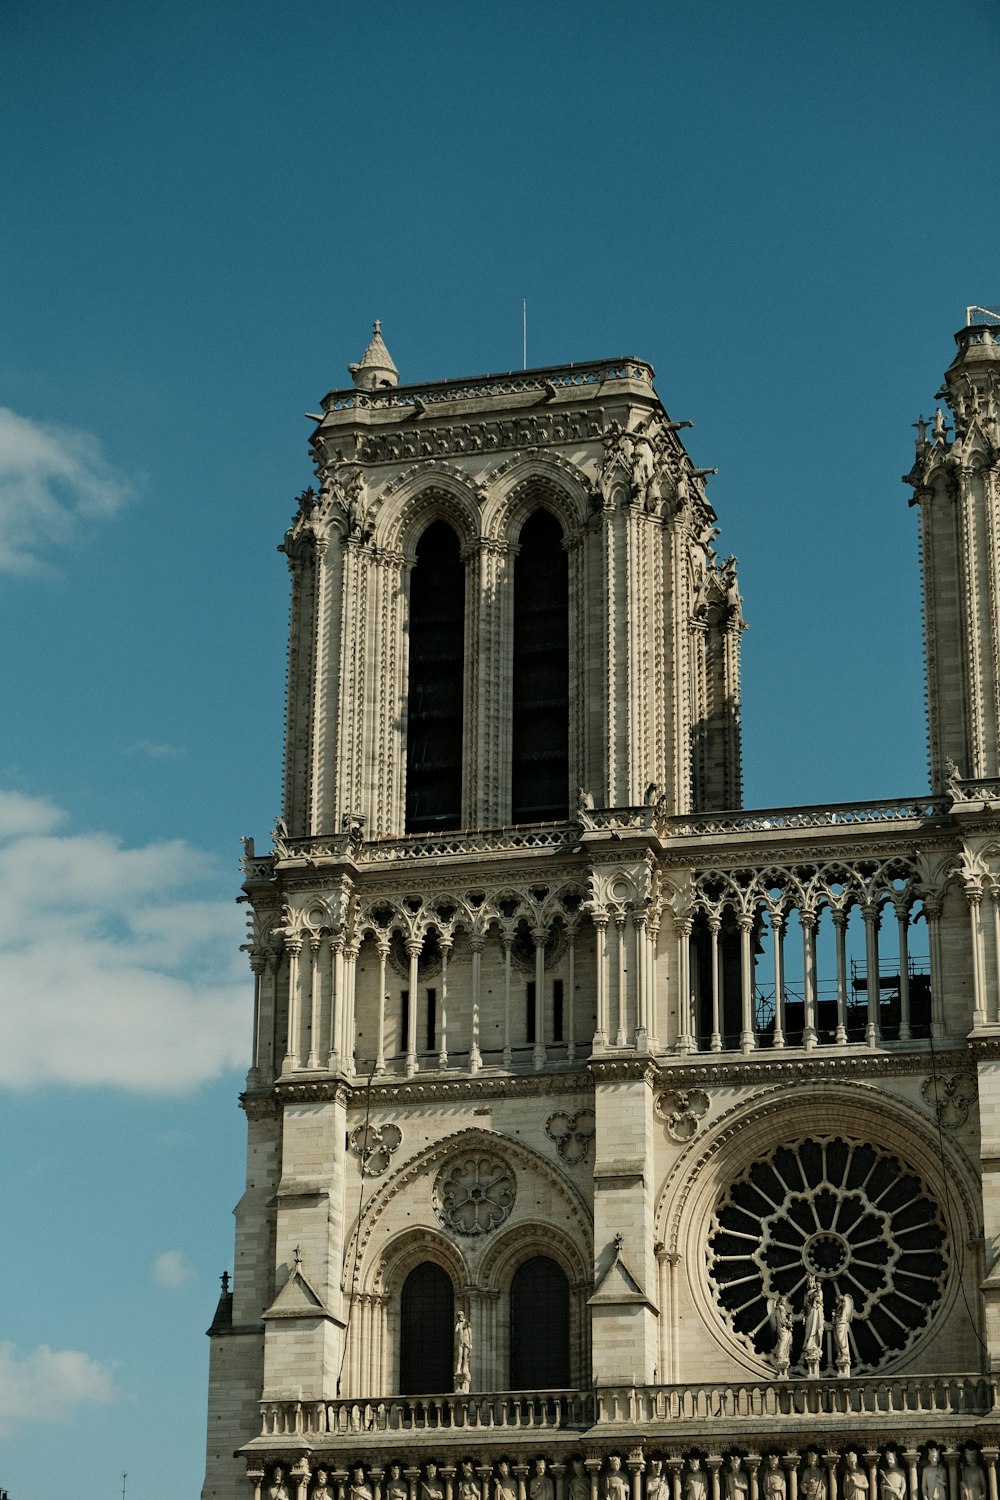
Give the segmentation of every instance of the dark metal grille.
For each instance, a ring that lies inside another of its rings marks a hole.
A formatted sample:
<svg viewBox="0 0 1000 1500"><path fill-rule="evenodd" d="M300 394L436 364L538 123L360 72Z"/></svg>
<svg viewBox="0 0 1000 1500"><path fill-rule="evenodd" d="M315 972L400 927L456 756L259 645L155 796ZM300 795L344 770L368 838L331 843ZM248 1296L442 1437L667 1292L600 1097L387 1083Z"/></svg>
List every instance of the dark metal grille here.
<svg viewBox="0 0 1000 1500"><path fill-rule="evenodd" d="M402 1288L400 1314L400 1395L446 1393L453 1388L454 1297L452 1281L441 1267L431 1262L424 1262L409 1273Z"/></svg>

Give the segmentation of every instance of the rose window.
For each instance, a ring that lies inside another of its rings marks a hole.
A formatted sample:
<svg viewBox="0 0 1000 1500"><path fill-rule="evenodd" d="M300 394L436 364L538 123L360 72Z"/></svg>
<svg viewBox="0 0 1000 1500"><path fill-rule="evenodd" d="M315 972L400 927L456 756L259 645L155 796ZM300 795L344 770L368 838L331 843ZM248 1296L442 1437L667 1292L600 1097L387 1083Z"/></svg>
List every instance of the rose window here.
<svg viewBox="0 0 1000 1500"><path fill-rule="evenodd" d="M434 1190L434 1208L447 1227L461 1235L480 1235L498 1227L510 1214L515 1199L515 1183L513 1173L502 1159L489 1153L468 1153L451 1161L439 1173Z"/></svg>
<svg viewBox="0 0 1000 1500"><path fill-rule="evenodd" d="M775 1308L781 1298L792 1319L791 1370L801 1366L809 1282L819 1285L823 1302L822 1369L832 1373L835 1362L832 1323L838 1298L847 1298L851 1309L849 1337L853 1373L871 1372L907 1348L928 1321L941 1296L948 1263L945 1231L938 1208L918 1176L889 1154L869 1144L837 1138L808 1139L778 1149L755 1163L720 1196L710 1225L707 1263L718 1306L735 1335L760 1357L771 1358L778 1339Z"/></svg>

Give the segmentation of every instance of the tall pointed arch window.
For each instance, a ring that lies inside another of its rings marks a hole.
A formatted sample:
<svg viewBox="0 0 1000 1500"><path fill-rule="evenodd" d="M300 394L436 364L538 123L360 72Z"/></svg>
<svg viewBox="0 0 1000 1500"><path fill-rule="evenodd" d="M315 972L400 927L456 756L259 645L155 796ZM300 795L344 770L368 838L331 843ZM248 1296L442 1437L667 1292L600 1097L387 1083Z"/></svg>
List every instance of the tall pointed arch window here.
<svg viewBox="0 0 1000 1500"><path fill-rule="evenodd" d="M435 521L425 530L418 543L410 584L406 775L406 831L423 832L458 828L461 824L464 674L465 579L458 538L447 522Z"/></svg>
<svg viewBox="0 0 1000 1500"><path fill-rule="evenodd" d="M453 1385L454 1291L450 1277L438 1264L428 1261L417 1265L407 1276L403 1284L400 1301L400 1338L399 1393L405 1395L438 1393L450 1391Z"/></svg>
<svg viewBox="0 0 1000 1500"><path fill-rule="evenodd" d="M514 1275L510 1292L510 1385L512 1390L548 1390L569 1388L570 1380L569 1337L569 1287L566 1274L556 1262L545 1256L536 1256L522 1264Z"/></svg>
<svg viewBox="0 0 1000 1500"><path fill-rule="evenodd" d="M560 524L548 510L540 509L531 515L521 530L514 572L511 817L515 823L562 819L568 816L569 795L568 782L569 651L568 634L568 563Z"/></svg>

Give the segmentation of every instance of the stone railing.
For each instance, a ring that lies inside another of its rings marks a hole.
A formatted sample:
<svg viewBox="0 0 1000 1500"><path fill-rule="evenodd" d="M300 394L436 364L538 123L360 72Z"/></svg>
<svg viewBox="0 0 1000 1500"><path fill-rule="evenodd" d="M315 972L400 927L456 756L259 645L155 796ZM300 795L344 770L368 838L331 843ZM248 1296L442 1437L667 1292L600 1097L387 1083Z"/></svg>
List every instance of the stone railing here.
<svg viewBox="0 0 1000 1500"><path fill-rule="evenodd" d="M694 1385L600 1387L596 1392L596 1426L642 1426L663 1422L693 1421L753 1422L759 1419L802 1417L812 1424L824 1421L836 1423L861 1416L984 1416L1000 1409L1000 1389L995 1379L978 1375L944 1375L889 1378L868 1377L837 1380L736 1383L710 1383Z"/></svg>
<svg viewBox="0 0 1000 1500"><path fill-rule="evenodd" d="M507 396L525 392L544 392L547 387L564 388L600 386L618 380L636 381L652 386L653 370L651 366L633 358L623 357L614 360L575 364L461 380L438 382L425 385L387 388L371 392L355 389L330 392L321 403L324 412L346 410L411 408L419 402L421 407L487 396Z"/></svg>
<svg viewBox="0 0 1000 1500"><path fill-rule="evenodd" d="M552 1391L538 1393L452 1394L361 1400L349 1399L261 1403L261 1436L266 1437L289 1437L346 1436L371 1433L413 1433L473 1429L506 1430L510 1429L585 1430L594 1423L595 1397L592 1392Z"/></svg>
<svg viewBox="0 0 1000 1500"><path fill-rule="evenodd" d="M791 830L915 821L939 820L945 817L951 804L950 797L916 799L892 799L866 802L767 809L736 810L671 817L663 820L661 829L670 836L694 835L699 836L726 835L752 832L777 833Z"/></svg>
<svg viewBox="0 0 1000 1500"><path fill-rule="evenodd" d="M781 1381L643 1386L602 1386L592 1391L566 1391L290 1401L261 1403L261 1437L266 1439L358 1437L367 1434L412 1434L475 1430L500 1431L521 1430L569 1431L647 1429L663 1424L722 1422L727 1430L782 1419L813 1429L856 1424L857 1420L975 1418L995 1415L1000 1409L1000 1390L996 1379L978 1374L809 1381Z"/></svg>

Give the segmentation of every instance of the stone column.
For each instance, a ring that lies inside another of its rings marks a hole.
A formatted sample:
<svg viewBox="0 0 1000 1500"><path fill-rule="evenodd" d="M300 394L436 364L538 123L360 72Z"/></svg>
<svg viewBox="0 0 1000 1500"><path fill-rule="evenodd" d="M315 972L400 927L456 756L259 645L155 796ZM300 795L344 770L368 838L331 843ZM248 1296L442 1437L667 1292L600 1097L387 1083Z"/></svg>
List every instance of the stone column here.
<svg viewBox="0 0 1000 1500"><path fill-rule="evenodd" d="M948 1446L945 1450L943 1455L947 1466L949 1486L949 1500L958 1500L959 1492L959 1481L958 1470L960 1454L954 1446Z"/></svg>
<svg viewBox="0 0 1000 1500"><path fill-rule="evenodd" d="M469 943L472 955L472 1006L469 1066L471 1074L478 1073L482 1065L479 1043L480 1039L481 975L481 960L486 938L479 934L470 937Z"/></svg>
<svg viewBox="0 0 1000 1500"><path fill-rule="evenodd" d="M595 933L596 961L596 1028L593 1040L593 1051L602 1051L606 1049L608 1038L607 950L606 944L608 921L608 915L604 912L595 912L592 917Z"/></svg>
<svg viewBox="0 0 1000 1500"><path fill-rule="evenodd" d="M782 1460L786 1473L786 1500L797 1500L798 1490L798 1475L799 1453L789 1451L782 1455ZM870 1499L876 1493L873 1487L870 1491Z"/></svg>
<svg viewBox="0 0 1000 1500"><path fill-rule="evenodd" d="M986 1468L988 1491L988 1500L998 1500L997 1469L997 1463L1000 1451L997 1447L983 1447L980 1452Z"/></svg>
<svg viewBox="0 0 1000 1500"><path fill-rule="evenodd" d="M247 1472L247 1478L252 1487L253 1500L261 1500L262 1486L265 1475L263 1468L256 1466L252 1467L248 1465Z"/></svg>
<svg viewBox="0 0 1000 1500"><path fill-rule="evenodd" d="M641 1449L630 1451L626 1463L631 1476L631 1500L643 1500L643 1475L645 1468L645 1463L642 1457Z"/></svg>
<svg viewBox="0 0 1000 1500"><path fill-rule="evenodd" d="M318 934L312 934L309 939L310 962L310 1024L309 1049L306 1066L310 1070L317 1070L320 1066L319 1046L321 993L320 984L319 959L321 940Z"/></svg>
<svg viewBox="0 0 1000 1500"><path fill-rule="evenodd" d="M772 1049L781 1051L785 1046L784 952L786 921L784 914L772 911L771 918L775 996L774 1027L772 1038Z"/></svg>
<svg viewBox="0 0 1000 1500"><path fill-rule="evenodd" d="M627 1029L628 1021L628 1003L625 955L625 913L617 910L614 915L616 934L617 1002L617 1022L615 1040L616 1047L623 1048L628 1045Z"/></svg>
<svg viewBox="0 0 1000 1500"><path fill-rule="evenodd" d="M266 956L255 948L250 956L250 964L254 979L253 1024L250 1075L248 1083L257 1083L260 1078L262 978L266 965Z"/></svg>
<svg viewBox="0 0 1000 1500"><path fill-rule="evenodd" d="M898 1037L900 1041L909 1040L911 1036L908 939L909 911L905 899L898 899L893 902L898 925L900 998L900 1019Z"/></svg>
<svg viewBox="0 0 1000 1500"><path fill-rule="evenodd" d="M832 920L835 932L837 983L837 1024L835 1040L839 1045L847 1042L847 980L846 933L849 915L846 910L838 908L832 912Z"/></svg>
<svg viewBox="0 0 1000 1500"><path fill-rule="evenodd" d="M504 955L504 1001L503 1066L509 1068L512 1064L511 1021L511 964L512 938L509 933L505 933L502 940Z"/></svg>
<svg viewBox="0 0 1000 1500"><path fill-rule="evenodd" d="M682 1500L681 1478L684 1465L684 1460L682 1456L675 1454L669 1454L665 1461L670 1478L671 1488L671 1500Z"/></svg>
<svg viewBox="0 0 1000 1500"><path fill-rule="evenodd" d="M711 1003L712 1007L710 1048L714 1053L722 1050L721 1018L720 949L721 919L717 916L711 916L708 921L711 949Z"/></svg>
<svg viewBox="0 0 1000 1500"><path fill-rule="evenodd" d="M696 1019L694 1015L690 976L690 941L693 925L692 918L687 917L673 919L677 938L677 1001L678 1027L677 1050L680 1055L684 1055L697 1048Z"/></svg>
<svg viewBox="0 0 1000 1500"><path fill-rule="evenodd" d="M642 911L634 911L632 915L633 941L637 959L637 978L636 982L637 1004L635 1046L638 1051L648 1051L649 1028L648 1015L648 976L646 914Z"/></svg>
<svg viewBox="0 0 1000 1500"><path fill-rule="evenodd" d="M389 949L386 941L380 941L377 946L379 962L379 989L375 1070L377 1074L385 1073L385 1032L386 1010L388 998L386 991L386 963Z"/></svg>
<svg viewBox="0 0 1000 1500"><path fill-rule="evenodd" d="M416 1045L417 1028L418 963L423 944L422 938L411 938L406 939L406 949L409 961L408 971L407 1020L407 1047L405 1061L406 1077L412 1077L417 1071Z"/></svg>
<svg viewBox="0 0 1000 1500"><path fill-rule="evenodd" d="M759 1454L748 1452L743 1460L749 1476L749 1500L758 1500L759 1493L758 1486L758 1474L761 1458ZM836 1500L835 1490L830 1496L830 1500ZM836 1463L836 1455L833 1462Z"/></svg>
<svg viewBox="0 0 1000 1500"><path fill-rule="evenodd" d="M355 1059L355 1001L356 969L359 950L359 944L356 938L345 944L343 977L344 976L342 1009L344 1029L344 1045L341 1057L341 1066L349 1076L353 1076L356 1070Z"/></svg>
<svg viewBox="0 0 1000 1500"><path fill-rule="evenodd" d="M282 1071L286 1073L299 1068L299 969L302 941L300 936L286 937L285 945L288 956L288 994L286 1051Z"/></svg>
<svg viewBox="0 0 1000 1500"><path fill-rule="evenodd" d="M706 1465L710 1478L710 1492L711 1500L720 1500L720 1484L719 1473L722 1462L722 1455L710 1454L706 1457Z"/></svg>
<svg viewBox="0 0 1000 1500"><path fill-rule="evenodd" d="M568 948L567 957L568 971L565 1022L567 1041L567 1061L574 1062L576 1055L575 1006L575 952L576 926L571 924L568 931ZM998 953L1000 953L1000 944L998 944Z"/></svg>
<svg viewBox="0 0 1000 1500"><path fill-rule="evenodd" d="M532 1059L534 1070L539 1071L544 1068L547 1056L545 1041L545 946L547 934L543 928L537 928L532 931L535 954L534 1040Z"/></svg>
<svg viewBox="0 0 1000 1500"><path fill-rule="evenodd" d="M440 1039L438 1062L441 1069L446 1069L448 1065L447 1030L447 1001L448 997L447 986L448 964L449 957L452 947L452 942L450 938L440 937L440 946L442 963L441 984Z"/></svg>
<svg viewBox="0 0 1000 1500"><path fill-rule="evenodd" d="M343 933L335 933L331 939L331 1000L328 1069L333 1072L339 1067L341 1054L342 1028L343 962L344 938Z"/></svg>
<svg viewBox="0 0 1000 1500"><path fill-rule="evenodd" d="M741 1051L745 1056L754 1050L755 1037L753 1001L753 967L751 945L753 917L750 913L741 913L738 918L741 946L741 1034L740 1041Z"/></svg>
<svg viewBox="0 0 1000 1500"><path fill-rule="evenodd" d="M806 1050L814 1049L818 1040L817 1031L816 972L816 931L818 920L815 912L800 910L799 918L803 944L803 976L804 1006L803 1045Z"/></svg>
<svg viewBox="0 0 1000 1500"><path fill-rule="evenodd" d="M874 1046L881 1040L880 1019L880 985L878 936L880 921L880 915L876 902L866 902L862 908L865 926L867 985L867 1013L866 1042L868 1046Z"/></svg>
<svg viewBox="0 0 1000 1500"><path fill-rule="evenodd" d="M838 1500L837 1469L839 1454L835 1452L826 1452L823 1460L827 1470L827 1490L828 1500ZM915 1488L912 1493L916 1495Z"/></svg>

